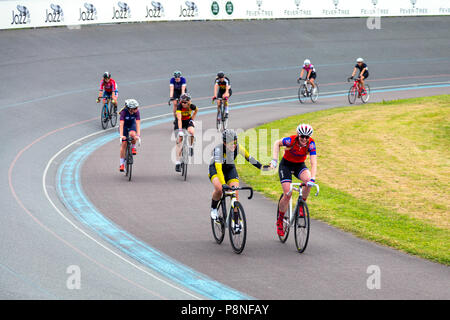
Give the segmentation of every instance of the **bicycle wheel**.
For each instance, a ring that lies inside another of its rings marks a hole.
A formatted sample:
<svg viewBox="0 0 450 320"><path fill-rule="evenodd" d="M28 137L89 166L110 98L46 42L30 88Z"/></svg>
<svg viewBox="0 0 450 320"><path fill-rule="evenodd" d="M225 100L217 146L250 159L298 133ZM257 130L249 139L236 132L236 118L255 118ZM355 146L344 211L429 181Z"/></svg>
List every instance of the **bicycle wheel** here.
<svg viewBox="0 0 450 320"><path fill-rule="evenodd" d="M108 125L109 115L107 104L105 104L102 109L101 114L101 124L103 129L106 129Z"/></svg>
<svg viewBox="0 0 450 320"><path fill-rule="evenodd" d="M228 125L228 117L226 117L225 108L225 106L223 102L222 103L222 108L221 106L222 112L222 129L225 130L227 129Z"/></svg>
<svg viewBox="0 0 450 320"><path fill-rule="evenodd" d="M219 204L218 211L219 218L216 221L211 218L211 223L212 231L214 238L218 244L222 244L225 235L225 231L226 211L225 202L223 199Z"/></svg>
<svg viewBox="0 0 450 320"><path fill-rule="evenodd" d="M300 253L304 252L306 248L308 242L310 230L310 226L309 211L307 204L303 200L299 200L296 207L295 212L295 221L294 230L295 242L297 250ZM303 216L299 216L299 208L301 205L303 208Z"/></svg>
<svg viewBox="0 0 450 320"><path fill-rule="evenodd" d="M132 174L133 156L131 150L131 144L129 144L127 148L128 151L127 152L126 163L127 167L126 171L127 171L128 180L131 181Z"/></svg>
<svg viewBox="0 0 450 320"><path fill-rule="evenodd" d="M307 98L307 90L305 85L304 84L300 86L298 90L298 98L300 103L305 103Z"/></svg>
<svg viewBox="0 0 450 320"><path fill-rule="evenodd" d="M117 123L118 114L117 113L117 107L114 107L110 106L110 121L111 127L115 127Z"/></svg>
<svg viewBox="0 0 450 320"><path fill-rule="evenodd" d="M317 100L319 96L319 87L317 83L315 83L315 88L312 89L311 95L310 97L312 102L315 103Z"/></svg>
<svg viewBox="0 0 450 320"><path fill-rule="evenodd" d="M370 86L367 84L365 84L365 92L361 94L361 99L363 103L367 103L369 101L370 97Z"/></svg>
<svg viewBox="0 0 450 320"><path fill-rule="evenodd" d="M183 141L182 152L182 176L184 177L184 181L186 181L187 177L187 171L189 159L188 156L188 151L189 153L187 142ZM187 139L187 137L182 138L185 139Z"/></svg>
<svg viewBox="0 0 450 320"><path fill-rule="evenodd" d="M216 121L216 128L219 132L221 128L221 115L218 113L220 113L219 109L217 112Z"/></svg>
<svg viewBox="0 0 450 320"><path fill-rule="evenodd" d="M234 252L239 255L244 249L246 241L247 230L246 225L246 218L244 210L240 203L237 200L235 203L235 208L230 208L229 225L228 224L229 230L230 242ZM241 229L239 232L235 232L232 227L232 222L241 223ZM238 209L235 214L234 209Z"/></svg>
<svg viewBox="0 0 450 320"><path fill-rule="evenodd" d="M283 243L284 243L287 241L289 234L290 229L289 226L289 221L290 213L289 208L288 210L285 214L283 221L283 228L285 233L283 237L282 237L278 235L279 240ZM281 195L278 202L276 216L277 221L278 221L279 203L281 199L283 196L283 194L281 194Z"/></svg>
<svg viewBox="0 0 450 320"><path fill-rule="evenodd" d="M357 96L357 90L355 86L353 86L349 89L348 96L348 100L350 104L354 104L356 100Z"/></svg>

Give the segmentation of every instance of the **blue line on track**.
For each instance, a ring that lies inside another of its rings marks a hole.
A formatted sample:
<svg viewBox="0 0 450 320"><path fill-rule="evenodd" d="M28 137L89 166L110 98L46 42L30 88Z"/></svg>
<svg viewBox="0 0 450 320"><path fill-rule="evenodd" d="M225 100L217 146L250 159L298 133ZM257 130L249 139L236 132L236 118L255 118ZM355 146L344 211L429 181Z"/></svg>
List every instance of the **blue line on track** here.
<svg viewBox="0 0 450 320"><path fill-rule="evenodd" d="M100 147L118 137L118 132L112 132L84 144L71 153L58 168L57 177L57 191L64 204L73 215L83 223L92 229L104 239L120 250L153 270L162 274L173 281L208 298L229 300L236 299L253 299L248 296L211 279L204 275L182 264L142 242L103 216L87 198L83 192L80 180L81 167L88 156ZM450 87L450 84L443 84L374 90L371 92L387 92L420 89L446 87ZM297 101L296 98L233 106L233 109L237 109ZM169 117L163 119L153 120L141 125L142 130L159 124L171 122L173 118ZM323 95L323 98L346 96L347 93ZM199 115L215 113L215 110L199 111Z"/></svg>

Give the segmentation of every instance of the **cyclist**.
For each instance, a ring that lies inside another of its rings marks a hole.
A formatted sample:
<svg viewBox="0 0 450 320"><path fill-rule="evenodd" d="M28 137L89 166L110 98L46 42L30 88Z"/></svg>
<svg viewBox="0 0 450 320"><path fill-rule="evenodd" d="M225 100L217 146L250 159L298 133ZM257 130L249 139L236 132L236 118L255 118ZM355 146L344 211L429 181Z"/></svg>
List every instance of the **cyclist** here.
<svg viewBox="0 0 450 320"><path fill-rule="evenodd" d="M194 129L195 125L194 120L199 109L191 102L191 96L187 93L185 93L180 96L180 102L177 107L176 116L177 118L175 122L174 130L178 133L176 138L176 165L175 170L180 173L181 169L181 162L180 162L182 147L181 143L184 135L183 129L185 129L189 132L190 136L190 141L189 150L190 156L193 156L193 147L195 130Z"/></svg>
<svg viewBox="0 0 450 320"><path fill-rule="evenodd" d="M211 218L217 220L218 216L218 212L217 208L222 195L223 186L239 187L239 177L234 162L238 154L240 154L245 157L245 159L258 169L262 168L261 163L251 156L245 148L238 144L238 140L236 132L231 129L225 129L222 134L222 138L223 142L215 147L213 151L211 161L209 167L209 178L214 187L211 204ZM239 220L237 224L233 218L232 223L233 229L237 232L241 231L242 227ZM238 192L236 192L236 198L238 201Z"/></svg>
<svg viewBox="0 0 450 320"><path fill-rule="evenodd" d="M111 78L111 74L109 72L105 72L103 75L103 79L101 81L98 98L97 99L97 103L99 103L102 97L106 103L105 99L110 98L114 107L114 111L116 112L117 111L117 107L118 89L117 84L115 80Z"/></svg>
<svg viewBox="0 0 450 320"><path fill-rule="evenodd" d="M213 100L214 100L218 98L223 98L226 102L232 94L231 83L228 77L226 77L223 71L221 71L217 73L217 75L214 87ZM225 118L228 118L228 104L229 103L225 102ZM217 106L219 112L220 105L220 101L217 101Z"/></svg>
<svg viewBox="0 0 450 320"><path fill-rule="evenodd" d="M308 80L311 84L313 89L312 89L314 94L316 89L315 83L316 75L317 77L316 71L314 66L309 59L305 59L304 62L303 67L302 67L299 79L297 80L299 83L303 76L306 71L306 80Z"/></svg>
<svg viewBox="0 0 450 320"><path fill-rule="evenodd" d="M356 73L359 69L359 78L360 80L359 85L363 93L365 93L365 91L364 80L368 78L369 74L368 67L363 58L359 57L356 61L357 62L355 66L352 74L351 77L347 78L350 80L353 79L356 74Z"/></svg>
<svg viewBox="0 0 450 320"><path fill-rule="evenodd" d="M279 236L284 236L283 223L283 219L288 207L291 196L289 192L292 181L292 172L299 179L307 184L302 191L304 202L306 200L310 192L311 187L314 186L317 169L317 157L315 141L311 137L313 133L313 128L307 124L300 124L297 128L297 134L282 139L275 142L273 148L273 158L270 164L271 169L277 167L279 151L280 147L286 147L284 154L279 166L279 176L283 191L283 196L279 204L279 208L277 224L277 232ZM308 152L310 156L311 171L306 167L305 162ZM304 214L301 207L300 215Z"/></svg>
<svg viewBox="0 0 450 320"><path fill-rule="evenodd" d="M172 101L173 105L173 113L176 121L177 102L177 98L178 100L182 94L186 93L186 79L182 76L180 71L174 71L173 76L170 80L169 89L170 101Z"/></svg>
<svg viewBox="0 0 450 320"><path fill-rule="evenodd" d="M124 171L125 157L128 135L134 140L131 141L132 145L132 154L137 155L135 143L137 142L141 143L140 134L140 113L138 109L139 103L134 99L127 99L123 108L119 111L120 117L119 133L121 138L120 161L120 166L119 170L122 172Z"/></svg>

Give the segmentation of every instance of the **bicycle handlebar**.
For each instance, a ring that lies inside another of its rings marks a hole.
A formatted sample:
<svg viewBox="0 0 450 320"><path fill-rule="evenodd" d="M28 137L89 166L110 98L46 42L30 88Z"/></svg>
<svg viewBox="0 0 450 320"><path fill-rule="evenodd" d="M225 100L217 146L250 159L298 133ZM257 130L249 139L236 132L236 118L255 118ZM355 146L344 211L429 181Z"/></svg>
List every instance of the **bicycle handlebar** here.
<svg viewBox="0 0 450 320"><path fill-rule="evenodd" d="M223 186L222 189L224 191L230 191L245 190L249 190L250 192L250 196L247 198L250 199L253 197L253 188L251 187L235 187Z"/></svg>

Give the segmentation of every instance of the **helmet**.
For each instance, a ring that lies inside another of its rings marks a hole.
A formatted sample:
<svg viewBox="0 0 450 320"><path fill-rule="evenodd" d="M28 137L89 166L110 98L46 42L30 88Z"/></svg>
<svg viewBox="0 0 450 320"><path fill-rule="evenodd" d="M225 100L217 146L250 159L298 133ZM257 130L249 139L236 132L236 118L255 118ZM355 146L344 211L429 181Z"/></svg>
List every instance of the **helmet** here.
<svg viewBox="0 0 450 320"><path fill-rule="evenodd" d="M104 71L103 77L104 79L109 78L107 79L111 78L111 74L110 73L106 71L105 73Z"/></svg>
<svg viewBox="0 0 450 320"><path fill-rule="evenodd" d="M223 71L219 71L217 74L218 79L219 78L223 78L225 76Z"/></svg>
<svg viewBox="0 0 450 320"><path fill-rule="evenodd" d="M135 109L139 107L139 103L134 99L129 99L125 100L125 107L129 109Z"/></svg>
<svg viewBox="0 0 450 320"><path fill-rule="evenodd" d="M313 132L313 128L308 124L299 124L297 128L297 133L299 136L302 135L308 136L312 136Z"/></svg>
<svg viewBox="0 0 450 320"><path fill-rule="evenodd" d="M233 141L237 141L238 138L236 132L234 130L230 129L227 129L222 132L223 143L229 143Z"/></svg>
<svg viewBox="0 0 450 320"><path fill-rule="evenodd" d="M181 71L177 71L179 70L175 71L174 70L173 76L176 78L180 78L181 76Z"/></svg>
<svg viewBox="0 0 450 320"><path fill-rule="evenodd" d="M356 62L364 62L364 59L360 57L358 58L357 58Z"/></svg>
<svg viewBox="0 0 450 320"><path fill-rule="evenodd" d="M304 65L310 65L311 63L312 62L308 59L305 59L304 61Z"/></svg>
<svg viewBox="0 0 450 320"><path fill-rule="evenodd" d="M191 95L189 93L185 93L180 96L180 101L190 101L191 99Z"/></svg>

